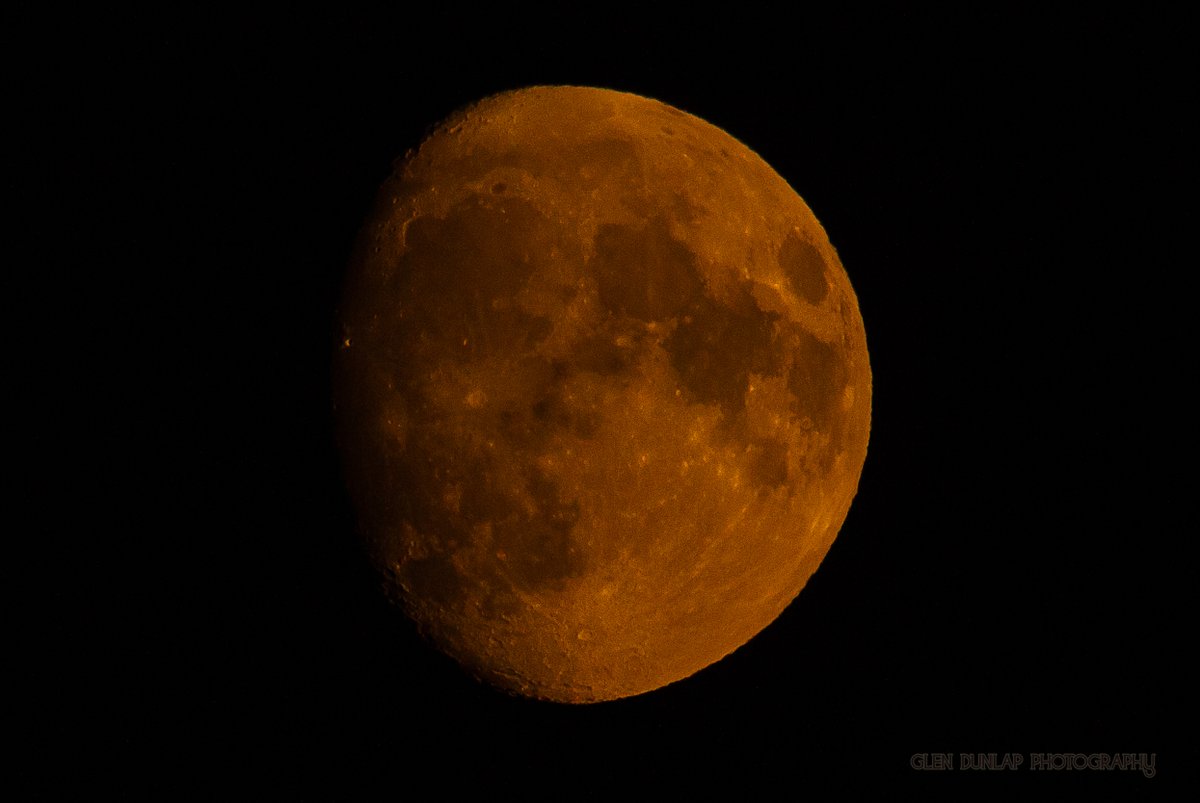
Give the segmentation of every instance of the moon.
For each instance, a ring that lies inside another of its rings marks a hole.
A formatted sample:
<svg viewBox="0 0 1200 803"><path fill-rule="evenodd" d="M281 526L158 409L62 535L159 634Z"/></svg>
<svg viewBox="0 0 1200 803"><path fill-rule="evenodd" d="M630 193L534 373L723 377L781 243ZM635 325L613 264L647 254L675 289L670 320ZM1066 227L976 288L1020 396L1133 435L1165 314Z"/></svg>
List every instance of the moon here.
<svg viewBox="0 0 1200 803"><path fill-rule="evenodd" d="M513 694L575 704L635 696L687 677L737 649L774 620L799 593L830 548L849 510L865 459L870 425L871 376L863 322L851 284L822 226L790 185L744 144L695 116L646 97L597 88L542 86L492 96L450 117L396 165L359 237L339 308L334 405L347 482L365 543L388 591L433 643L478 678Z"/></svg>

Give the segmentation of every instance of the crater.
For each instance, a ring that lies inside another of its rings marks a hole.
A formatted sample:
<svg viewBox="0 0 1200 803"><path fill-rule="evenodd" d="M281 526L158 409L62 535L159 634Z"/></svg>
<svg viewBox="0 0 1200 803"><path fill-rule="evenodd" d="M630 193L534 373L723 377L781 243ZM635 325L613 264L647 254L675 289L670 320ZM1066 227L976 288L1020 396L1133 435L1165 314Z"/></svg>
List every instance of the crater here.
<svg viewBox="0 0 1200 803"><path fill-rule="evenodd" d="M696 269L696 256L682 243L671 236L665 222L655 218L646 227L636 228L615 224L605 224L600 227L595 238L595 255L591 263L598 279L600 299L603 305L614 314L631 316L646 322L662 320L676 315L702 293L702 284Z"/></svg>
<svg viewBox="0 0 1200 803"><path fill-rule="evenodd" d="M825 297L828 291L825 263L818 250L804 238L793 232L785 240L778 257L779 264L794 290L811 304L819 304Z"/></svg>

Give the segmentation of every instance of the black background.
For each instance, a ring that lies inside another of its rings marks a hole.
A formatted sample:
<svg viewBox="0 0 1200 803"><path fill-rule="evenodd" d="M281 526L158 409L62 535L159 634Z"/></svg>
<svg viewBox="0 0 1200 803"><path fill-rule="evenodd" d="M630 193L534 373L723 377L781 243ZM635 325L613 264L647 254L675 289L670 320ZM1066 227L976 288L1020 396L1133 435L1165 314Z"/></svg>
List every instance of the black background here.
<svg viewBox="0 0 1200 803"><path fill-rule="evenodd" d="M1192 767L1171 725L1181 712L1181 645L1190 634L1179 551L1193 536L1177 501L1188 496L1186 408L1177 384L1193 367L1172 350L1188 329L1180 312L1187 258L1169 243L1187 218L1168 201L1184 182L1171 145L1183 139L1182 42L1172 19L1012 19L1003 15L688 18L552 12L538 21L460 9L365 19L339 13L311 19L111 16L29 24L36 45L9 56L19 160L35 170L17 226L35 234L19 287L13 355L27 376L12 392L28 405L22 442L33 446L19 485L37 558L13 566L29 583L18 608L17 699L29 759L18 762L35 791L78 783L135 797L168 791L315 799L419 796L417 783L474 797L510 792L587 800L692 793L846 794L867 784L969 795L997 787L1136 797L1158 793ZM553 82L601 86L654 96L720 126L762 155L811 205L838 250L861 302L874 373L873 432L857 499L833 549L799 598L772 626L730 657L686 680L638 698L580 708L513 699L479 685L430 648L385 600L358 547L332 438L329 365L339 283L354 237L393 161L454 109L500 90ZM916 772L913 753L1157 752L1158 773Z"/></svg>

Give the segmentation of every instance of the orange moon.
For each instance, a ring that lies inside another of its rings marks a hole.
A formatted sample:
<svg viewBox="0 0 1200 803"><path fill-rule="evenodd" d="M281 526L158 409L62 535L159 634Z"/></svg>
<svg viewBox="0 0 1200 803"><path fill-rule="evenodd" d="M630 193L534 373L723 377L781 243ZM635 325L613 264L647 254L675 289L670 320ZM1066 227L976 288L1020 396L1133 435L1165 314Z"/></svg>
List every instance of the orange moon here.
<svg viewBox="0 0 1200 803"><path fill-rule="evenodd" d="M610 90L575 87L536 87L490 97L448 119L394 167L361 234L340 305L335 404L347 481L366 544L387 588L431 641L479 678L515 694L564 702L592 702L640 694L689 676L732 652L772 622L799 593L830 548L851 506L867 451L872 384L864 328L854 291L822 227L798 194L751 149L703 120L655 100Z"/></svg>

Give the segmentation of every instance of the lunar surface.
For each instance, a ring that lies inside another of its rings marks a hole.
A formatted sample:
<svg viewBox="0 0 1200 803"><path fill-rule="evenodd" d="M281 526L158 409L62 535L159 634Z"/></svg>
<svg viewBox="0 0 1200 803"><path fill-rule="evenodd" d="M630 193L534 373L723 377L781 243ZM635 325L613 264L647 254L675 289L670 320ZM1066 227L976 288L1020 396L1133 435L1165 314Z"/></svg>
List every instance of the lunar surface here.
<svg viewBox="0 0 1200 803"><path fill-rule="evenodd" d="M691 675L739 647L774 620L799 593L829 549L850 508L867 451L872 382L863 324L852 287L827 236L807 205L762 159L727 133L678 109L636 95L580 87L538 87L495 96L451 117L396 166L362 232L341 302L336 407L346 474L364 537L389 591L432 641L479 678L516 694L564 702L589 702L637 695Z"/></svg>

